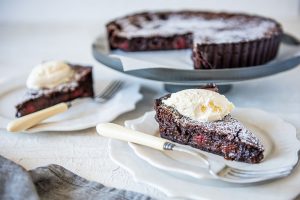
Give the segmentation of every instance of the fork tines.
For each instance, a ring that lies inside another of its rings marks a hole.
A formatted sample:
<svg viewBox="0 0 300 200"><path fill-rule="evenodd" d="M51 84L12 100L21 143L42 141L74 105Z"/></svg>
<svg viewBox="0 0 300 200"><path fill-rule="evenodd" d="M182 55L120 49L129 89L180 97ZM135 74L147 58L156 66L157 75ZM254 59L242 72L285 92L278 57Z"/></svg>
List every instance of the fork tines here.
<svg viewBox="0 0 300 200"><path fill-rule="evenodd" d="M102 92L95 96L95 100L98 102L102 103L112 98L116 92L120 89L123 83L122 81L118 80L111 82Z"/></svg>

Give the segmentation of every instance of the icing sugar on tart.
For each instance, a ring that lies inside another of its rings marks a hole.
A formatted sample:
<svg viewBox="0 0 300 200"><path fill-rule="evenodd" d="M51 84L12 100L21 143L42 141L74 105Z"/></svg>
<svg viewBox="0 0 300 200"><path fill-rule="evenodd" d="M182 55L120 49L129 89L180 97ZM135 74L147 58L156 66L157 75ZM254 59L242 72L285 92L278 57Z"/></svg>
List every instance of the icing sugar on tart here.
<svg viewBox="0 0 300 200"><path fill-rule="evenodd" d="M166 19L160 19L157 15L153 14L151 16L152 20L148 20L143 16L137 16L133 22L125 18L117 20L118 24L122 25L123 29L119 34L130 38L135 37L143 37L155 35L168 35L189 33L193 33L194 42L199 43L221 43L245 41L264 37L268 31L273 29L277 26L273 21L251 20L246 19L248 18L238 17L211 19L206 19L201 16L187 16L175 14L171 15Z"/></svg>
<svg viewBox="0 0 300 200"><path fill-rule="evenodd" d="M274 20L267 18L258 16L236 13L221 13L194 11L180 11L176 12L144 12L126 16L110 22L106 25L109 43L111 49L120 49L126 51L142 51L165 50L192 49L192 57L195 69L208 69L233 68L260 65L272 60L277 54L281 38L283 32L279 23Z"/></svg>

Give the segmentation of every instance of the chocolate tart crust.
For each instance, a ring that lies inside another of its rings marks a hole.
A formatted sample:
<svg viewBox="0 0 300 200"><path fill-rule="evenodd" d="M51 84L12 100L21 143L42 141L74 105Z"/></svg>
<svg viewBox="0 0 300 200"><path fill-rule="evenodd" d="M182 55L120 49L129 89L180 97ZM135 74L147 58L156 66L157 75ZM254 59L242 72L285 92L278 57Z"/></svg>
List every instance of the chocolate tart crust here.
<svg viewBox="0 0 300 200"><path fill-rule="evenodd" d="M194 63L194 69L210 69L233 68L252 66L261 65L275 58L277 54L283 31L279 23L272 19L254 15L249 15L241 13L230 13L220 12L220 13L200 11L180 11L176 12L144 12L126 16L119 19L125 19L130 23L139 26L136 17L142 17L148 20L152 20L151 15L155 15L160 19L167 19L169 15L198 16L202 16L207 19L242 17L250 21L255 20L269 21L275 24L275 28L266 32L265 36L255 39L237 42L215 43L194 43L193 38L193 33L181 33L170 35L148 35L144 37L127 37L119 34L123 29L122 25L118 23L118 19L111 22L106 25L108 41L111 49L120 49L124 51L144 51L163 50L192 49L192 59Z"/></svg>

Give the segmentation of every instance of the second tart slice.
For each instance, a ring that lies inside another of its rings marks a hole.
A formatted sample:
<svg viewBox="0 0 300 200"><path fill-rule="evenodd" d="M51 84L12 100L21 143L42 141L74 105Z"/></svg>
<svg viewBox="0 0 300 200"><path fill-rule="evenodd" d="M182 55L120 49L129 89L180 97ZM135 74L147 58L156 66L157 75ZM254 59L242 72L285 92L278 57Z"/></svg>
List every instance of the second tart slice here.
<svg viewBox="0 0 300 200"><path fill-rule="evenodd" d="M179 93L170 94L156 100L155 106L156 114L156 119L159 124L159 130L161 137L179 143L203 150L212 153L223 156L226 160L232 160L250 163L258 163L264 158L263 154L264 148L258 138L240 122L232 117L229 113L233 106L224 96L212 91L201 89L192 89L178 92ZM217 99L222 96L222 99Z"/></svg>
<svg viewBox="0 0 300 200"><path fill-rule="evenodd" d="M16 117L21 117L32 113L52 106L62 102L67 102L78 98L89 97L93 98L94 96L93 86L92 67L88 67L79 65L75 65L67 63L60 61L49 61L51 62L46 62L39 65L31 72L27 81L27 90L25 96L22 101L16 105Z"/></svg>

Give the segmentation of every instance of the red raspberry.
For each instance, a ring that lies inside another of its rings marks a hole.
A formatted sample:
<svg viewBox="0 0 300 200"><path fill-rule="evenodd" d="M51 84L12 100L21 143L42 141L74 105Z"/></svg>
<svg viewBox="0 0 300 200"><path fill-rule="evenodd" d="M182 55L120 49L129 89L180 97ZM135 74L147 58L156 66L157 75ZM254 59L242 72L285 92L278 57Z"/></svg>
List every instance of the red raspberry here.
<svg viewBox="0 0 300 200"><path fill-rule="evenodd" d="M129 45L127 41L123 42L118 45L120 49L127 50L129 50Z"/></svg>
<svg viewBox="0 0 300 200"><path fill-rule="evenodd" d="M174 48L179 49L181 49L186 48L186 43L185 39L181 37L177 37L174 41Z"/></svg>
<svg viewBox="0 0 300 200"><path fill-rule="evenodd" d="M207 139L205 135L200 134L196 136L192 139L198 144L201 144L206 142Z"/></svg>

